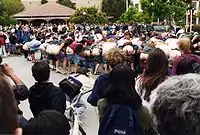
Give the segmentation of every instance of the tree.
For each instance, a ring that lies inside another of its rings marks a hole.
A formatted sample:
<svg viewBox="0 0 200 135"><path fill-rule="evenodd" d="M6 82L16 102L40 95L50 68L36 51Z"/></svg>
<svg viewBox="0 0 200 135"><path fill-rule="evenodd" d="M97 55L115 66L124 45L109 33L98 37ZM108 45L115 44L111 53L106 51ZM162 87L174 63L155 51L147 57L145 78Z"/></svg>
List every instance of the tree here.
<svg viewBox="0 0 200 135"><path fill-rule="evenodd" d="M138 9L132 6L123 14L121 15L123 16L121 16L119 21L122 22L126 23L130 23L135 21L135 14L137 14L138 10Z"/></svg>
<svg viewBox="0 0 200 135"><path fill-rule="evenodd" d="M58 0L58 3L65 6L69 7L73 9L76 9L76 4L71 2L70 0Z"/></svg>
<svg viewBox="0 0 200 135"><path fill-rule="evenodd" d="M152 20L151 16L146 12L138 12L138 9L132 6L130 7L129 8L123 15L122 13L122 17L121 15L119 22L128 23L138 22L140 23L144 22L142 23L150 23Z"/></svg>
<svg viewBox="0 0 200 135"><path fill-rule="evenodd" d="M200 10L198 10L196 16L200 18Z"/></svg>
<svg viewBox="0 0 200 135"><path fill-rule="evenodd" d="M106 18L104 13L100 12L98 12L98 9L94 6L90 7L84 7L77 9L75 13L71 16L70 21L71 23L80 24L84 23L91 24L101 24L106 22Z"/></svg>
<svg viewBox="0 0 200 135"><path fill-rule="evenodd" d="M151 14L151 15L154 19L159 18L163 20L163 19L167 19L170 20L170 18L174 18L176 22L184 19L186 10L187 10L187 4L188 4L192 1L190 0L142 0L140 1L142 9L142 10L146 12Z"/></svg>
<svg viewBox="0 0 200 135"><path fill-rule="evenodd" d="M22 1L16 0L0 0L0 25L6 25L15 24L16 22L14 18L12 18L12 14L13 15L20 12L24 10L24 7L22 3L20 2Z"/></svg>
<svg viewBox="0 0 200 135"><path fill-rule="evenodd" d="M20 12L24 10L24 5L20 2L22 1L16 0L1 0L2 5L4 13L8 15L13 15Z"/></svg>
<svg viewBox="0 0 200 135"><path fill-rule="evenodd" d="M41 4L44 4L48 3L48 0L41 0Z"/></svg>
<svg viewBox="0 0 200 135"><path fill-rule="evenodd" d="M107 16L113 16L116 20L120 18L119 17L126 11L126 0L103 0L102 3L102 12L106 13Z"/></svg>
<svg viewBox="0 0 200 135"><path fill-rule="evenodd" d="M16 24L16 20L10 16L6 14L2 14L4 15L0 16L0 25L8 26L8 25L12 24Z"/></svg>

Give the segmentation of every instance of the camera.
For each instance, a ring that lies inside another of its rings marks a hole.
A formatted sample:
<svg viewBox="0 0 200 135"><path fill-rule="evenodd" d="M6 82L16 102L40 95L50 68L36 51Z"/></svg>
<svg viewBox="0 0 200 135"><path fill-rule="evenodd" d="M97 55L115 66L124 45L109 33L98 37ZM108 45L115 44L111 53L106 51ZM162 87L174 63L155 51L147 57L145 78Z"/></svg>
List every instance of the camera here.
<svg viewBox="0 0 200 135"><path fill-rule="evenodd" d="M0 55L0 73L3 73L4 71L4 66L2 64L2 57Z"/></svg>

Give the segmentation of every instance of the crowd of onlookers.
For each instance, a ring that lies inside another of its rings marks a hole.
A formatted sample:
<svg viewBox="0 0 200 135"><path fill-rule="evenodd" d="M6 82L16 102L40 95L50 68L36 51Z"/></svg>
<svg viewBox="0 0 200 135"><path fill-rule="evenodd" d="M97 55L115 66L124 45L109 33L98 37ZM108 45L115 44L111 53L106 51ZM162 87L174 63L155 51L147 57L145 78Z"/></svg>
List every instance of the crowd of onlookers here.
<svg viewBox="0 0 200 135"><path fill-rule="evenodd" d="M56 134L69 135L71 127L68 120L65 115L67 95L62 89L49 82L50 73L54 68L57 72L64 73L68 72L77 74L74 77L83 81L84 86L88 84L90 79L88 68L93 68L93 74L98 74L98 68L100 64L104 64L104 74L100 74L96 80L92 89L92 93L88 97L87 102L98 108L99 116L99 135L184 135L199 135L199 110L200 106L199 102L200 86L200 58L198 55L198 50L200 38L199 34L188 35L183 32L179 33L161 33L151 32L145 33L141 36L134 35L134 31L128 27L117 30L116 25L100 27L88 30L77 27L73 33L66 29L63 34L64 26L59 25L59 27L54 25L50 28L45 25L32 29L27 26L20 25L17 29L10 28L11 35L15 35L15 51L19 51L24 53L26 57L34 63L32 67L32 74L36 82L33 86L28 89L23 82L13 71L7 64L2 65L0 69L0 134L25 134L29 135L36 134ZM23 111L18 108L19 102L28 99L31 111L34 117L27 121L23 116ZM1 32L0 43L4 57L9 52L6 44L7 34ZM39 49L41 53L41 57L39 61L35 58L35 54ZM15 84L11 85L7 78L10 78ZM78 78L82 75L84 79Z"/></svg>

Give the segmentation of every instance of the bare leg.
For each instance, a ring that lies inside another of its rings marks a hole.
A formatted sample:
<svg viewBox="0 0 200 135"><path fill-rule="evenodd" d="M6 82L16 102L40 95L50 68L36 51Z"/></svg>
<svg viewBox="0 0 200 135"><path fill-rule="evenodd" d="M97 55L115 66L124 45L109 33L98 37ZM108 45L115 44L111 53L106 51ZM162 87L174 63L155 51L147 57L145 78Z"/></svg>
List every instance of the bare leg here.
<svg viewBox="0 0 200 135"><path fill-rule="evenodd" d="M68 61L68 68L69 72L72 72L72 69L70 61Z"/></svg>
<svg viewBox="0 0 200 135"><path fill-rule="evenodd" d="M76 73L78 69L78 64L75 64L74 67L74 72Z"/></svg>
<svg viewBox="0 0 200 135"><path fill-rule="evenodd" d="M68 58L64 58L63 61L63 69L65 69L66 71L67 59Z"/></svg>
<svg viewBox="0 0 200 135"><path fill-rule="evenodd" d="M95 67L94 74L97 74L100 64L98 62Z"/></svg>
<svg viewBox="0 0 200 135"><path fill-rule="evenodd" d="M50 68L53 70L54 70L54 61L52 60L50 60L49 63Z"/></svg>
<svg viewBox="0 0 200 135"><path fill-rule="evenodd" d="M130 63L131 69L134 69L134 63L132 62Z"/></svg>
<svg viewBox="0 0 200 135"><path fill-rule="evenodd" d="M32 55L31 53L31 58L33 63L36 62L35 55L35 53L33 53Z"/></svg>
<svg viewBox="0 0 200 135"><path fill-rule="evenodd" d="M56 68L59 68L60 61L58 59L56 62Z"/></svg>
<svg viewBox="0 0 200 135"><path fill-rule="evenodd" d="M105 73L108 73L108 68L107 64L104 64L104 69Z"/></svg>

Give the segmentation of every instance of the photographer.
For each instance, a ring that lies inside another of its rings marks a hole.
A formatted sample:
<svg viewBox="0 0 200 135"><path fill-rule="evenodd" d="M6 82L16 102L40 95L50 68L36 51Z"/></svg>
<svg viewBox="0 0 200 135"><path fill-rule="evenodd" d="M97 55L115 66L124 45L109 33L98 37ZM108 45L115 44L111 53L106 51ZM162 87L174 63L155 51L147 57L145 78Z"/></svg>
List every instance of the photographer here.
<svg viewBox="0 0 200 135"><path fill-rule="evenodd" d="M10 78L14 83L14 85L12 85L12 90L14 94L15 98L17 102L16 101L17 105L17 113L19 116L19 125L22 126L26 120L22 117L23 113L18 107L18 106L20 103L20 101L23 101L27 99L29 95L29 92L27 87L26 86L21 80L14 72L13 69L6 64L2 64L4 65L1 65L1 71L0 75L2 75L5 79ZM2 60L2 58L0 58L0 63Z"/></svg>

